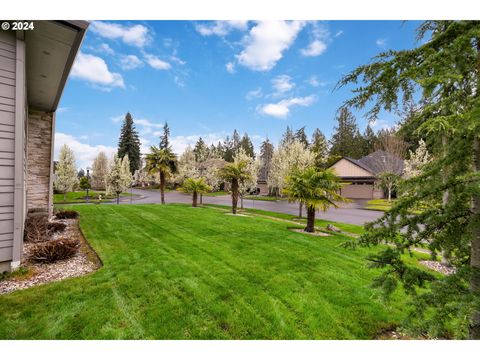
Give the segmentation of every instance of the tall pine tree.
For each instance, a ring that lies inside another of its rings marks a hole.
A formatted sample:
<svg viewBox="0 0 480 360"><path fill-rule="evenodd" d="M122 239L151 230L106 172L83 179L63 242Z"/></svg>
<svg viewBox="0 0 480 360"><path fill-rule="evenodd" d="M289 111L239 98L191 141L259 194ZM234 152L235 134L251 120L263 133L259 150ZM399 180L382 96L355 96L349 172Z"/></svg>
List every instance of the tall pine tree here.
<svg viewBox="0 0 480 360"><path fill-rule="evenodd" d="M251 158L254 158L255 156L253 143L246 132L241 139L239 145L239 149L243 149L247 155Z"/></svg>
<svg viewBox="0 0 480 360"><path fill-rule="evenodd" d="M132 117L129 111L126 115L121 129L118 147L118 151L117 155L121 160L126 155L128 155L130 168L130 172L133 173L140 168L141 164L140 153L140 142L138 134L135 128L134 122Z"/></svg>
<svg viewBox="0 0 480 360"><path fill-rule="evenodd" d="M165 122L163 129L163 133L160 137L160 141L159 146L160 149L165 149L169 148L170 144L169 140L170 134L170 130L167 122Z"/></svg>
<svg viewBox="0 0 480 360"><path fill-rule="evenodd" d="M312 152L314 153L315 159L315 166L320 168L324 168L327 164L328 152L328 144L325 136L320 129L316 128L313 133L310 147Z"/></svg>
<svg viewBox="0 0 480 360"><path fill-rule="evenodd" d="M280 142L280 145L283 147L287 146L287 145L292 143L295 139L295 135L292 129L288 126L287 127L285 132L282 136L282 138Z"/></svg>
<svg viewBox="0 0 480 360"><path fill-rule="evenodd" d="M305 126L302 127L295 132L294 139L298 141L304 145L306 147L310 146L309 145L308 138L305 131Z"/></svg>
<svg viewBox="0 0 480 360"><path fill-rule="evenodd" d="M341 108L337 114L336 118L337 124L334 129L334 133L330 141L330 155L337 156L357 158L362 157L361 136L357 124L356 119L352 113L348 108Z"/></svg>
<svg viewBox="0 0 480 360"><path fill-rule="evenodd" d="M270 142L268 138L267 139L263 141L260 147L260 157L261 165L259 175L259 179L267 182L271 167L271 163L274 151L274 147L272 143Z"/></svg>

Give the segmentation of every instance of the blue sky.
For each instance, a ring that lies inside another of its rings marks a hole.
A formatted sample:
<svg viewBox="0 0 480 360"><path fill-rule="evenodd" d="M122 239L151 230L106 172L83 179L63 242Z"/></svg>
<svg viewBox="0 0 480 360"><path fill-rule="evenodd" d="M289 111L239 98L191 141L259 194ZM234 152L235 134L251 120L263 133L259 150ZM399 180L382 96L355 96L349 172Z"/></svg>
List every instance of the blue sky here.
<svg viewBox="0 0 480 360"><path fill-rule="evenodd" d="M56 130L56 153L62 144L67 143L75 151L78 167L86 167L101 149L111 155L116 149L121 121L127 111L131 111L141 138L143 151L158 143L158 135L164 122L169 122L174 150L180 154L188 144L194 144L200 135L208 142L217 142L237 129L241 134L247 131L256 146L267 136L276 144L288 124L295 129L305 126L309 136L317 126L329 137L333 129L335 112L342 103L352 95L348 88L331 91L342 75L367 62L382 50L410 48L415 45L415 29L418 22L382 21L321 21L317 22L287 21L250 22L242 21L93 21L90 26L67 83L57 115ZM374 129L393 125L397 118L392 114L383 114L374 125ZM357 117L361 131L368 124L359 112Z"/></svg>

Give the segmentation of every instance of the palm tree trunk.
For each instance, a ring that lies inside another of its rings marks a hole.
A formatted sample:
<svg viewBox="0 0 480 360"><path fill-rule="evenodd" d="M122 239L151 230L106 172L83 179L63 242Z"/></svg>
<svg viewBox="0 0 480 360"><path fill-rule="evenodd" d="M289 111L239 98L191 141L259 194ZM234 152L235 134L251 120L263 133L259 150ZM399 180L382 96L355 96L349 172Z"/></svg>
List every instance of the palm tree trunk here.
<svg viewBox="0 0 480 360"><path fill-rule="evenodd" d="M196 191L194 191L193 194L193 200L192 205L193 207L197 207L197 196L198 196Z"/></svg>
<svg viewBox="0 0 480 360"><path fill-rule="evenodd" d="M299 218L302 218L303 202L300 201L299 204Z"/></svg>
<svg viewBox="0 0 480 360"><path fill-rule="evenodd" d="M231 188L232 193L231 198L232 196L232 213L235 214L237 213L237 206L238 200L239 186L238 181L237 179L233 179L231 183L232 190Z"/></svg>
<svg viewBox="0 0 480 360"><path fill-rule="evenodd" d="M241 209L245 208L244 207L243 200L243 195L240 195Z"/></svg>
<svg viewBox="0 0 480 360"><path fill-rule="evenodd" d="M200 203L202 206L203 202L203 193L200 193Z"/></svg>
<svg viewBox="0 0 480 360"><path fill-rule="evenodd" d="M473 235L471 243L471 261L470 263L472 271L470 281L470 290L476 299L480 298L480 196L474 194L472 201L473 224L472 235ZM475 303L470 322L470 326L469 335L470 339L480 339L480 307L478 302ZM473 171L478 173L480 170L480 140L478 135L474 138L473 151Z"/></svg>
<svg viewBox="0 0 480 360"><path fill-rule="evenodd" d="M315 230L314 225L315 227L315 208L311 206L307 206L307 225L305 229L303 229L307 232L313 233Z"/></svg>
<svg viewBox="0 0 480 360"><path fill-rule="evenodd" d="M388 202L391 202L391 195L392 189L391 191L391 187L389 184L388 189Z"/></svg>
<svg viewBox="0 0 480 360"><path fill-rule="evenodd" d="M165 174L164 172L160 172L160 186L161 200L161 204L165 204Z"/></svg>

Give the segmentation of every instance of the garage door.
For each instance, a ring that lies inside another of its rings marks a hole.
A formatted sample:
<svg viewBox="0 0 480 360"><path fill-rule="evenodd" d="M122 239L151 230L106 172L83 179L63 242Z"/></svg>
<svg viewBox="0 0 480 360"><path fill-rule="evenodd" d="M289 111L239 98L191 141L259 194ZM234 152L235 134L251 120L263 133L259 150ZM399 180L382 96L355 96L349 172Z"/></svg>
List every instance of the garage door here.
<svg viewBox="0 0 480 360"><path fill-rule="evenodd" d="M343 187L341 191L341 195L348 198L357 199L372 199L373 197L373 185L364 184L360 185L351 184Z"/></svg>

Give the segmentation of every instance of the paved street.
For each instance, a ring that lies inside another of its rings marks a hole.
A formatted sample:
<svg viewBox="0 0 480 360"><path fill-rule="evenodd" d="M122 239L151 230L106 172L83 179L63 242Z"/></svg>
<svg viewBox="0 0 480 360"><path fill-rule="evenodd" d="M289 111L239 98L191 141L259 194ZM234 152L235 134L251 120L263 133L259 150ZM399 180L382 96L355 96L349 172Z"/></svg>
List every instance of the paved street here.
<svg viewBox="0 0 480 360"><path fill-rule="evenodd" d="M359 208L362 204L359 202L354 202L337 209L330 209L326 212L320 211L317 213L317 217L322 219L358 225L362 225L368 222L378 219L384 212L365 210ZM253 208L296 215L298 212L298 204L281 201L271 202L273 201L248 200L244 200L244 208ZM160 192L157 190L144 190L134 189L132 194L137 195L132 198L132 203L139 204L141 203L148 204L160 203ZM175 191L165 193L166 203L191 203L191 196ZM213 197L203 196L203 204L210 204L231 205L231 200L230 195ZM122 200L122 203L129 203L131 199L127 197Z"/></svg>

